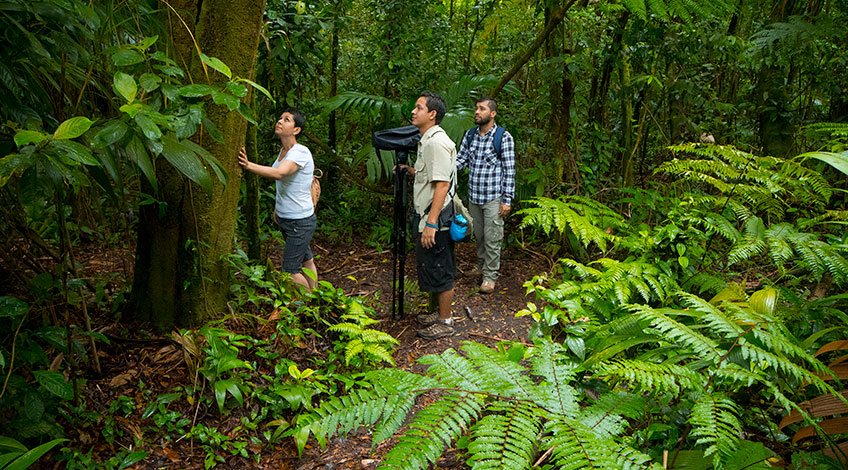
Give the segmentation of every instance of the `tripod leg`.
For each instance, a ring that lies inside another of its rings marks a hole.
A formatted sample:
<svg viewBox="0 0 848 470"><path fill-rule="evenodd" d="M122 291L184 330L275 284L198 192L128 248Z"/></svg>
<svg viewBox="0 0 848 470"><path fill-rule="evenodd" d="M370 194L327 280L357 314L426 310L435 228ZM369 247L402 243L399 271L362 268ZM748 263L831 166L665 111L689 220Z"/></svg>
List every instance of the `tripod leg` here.
<svg viewBox="0 0 848 470"><path fill-rule="evenodd" d="M408 208L407 190L408 178L408 174L404 171L399 175L400 197L400 229L398 233L399 242L400 264L399 280L398 285L399 307L399 317L403 319L404 313L405 277L405 268L407 244L407 231L405 221Z"/></svg>

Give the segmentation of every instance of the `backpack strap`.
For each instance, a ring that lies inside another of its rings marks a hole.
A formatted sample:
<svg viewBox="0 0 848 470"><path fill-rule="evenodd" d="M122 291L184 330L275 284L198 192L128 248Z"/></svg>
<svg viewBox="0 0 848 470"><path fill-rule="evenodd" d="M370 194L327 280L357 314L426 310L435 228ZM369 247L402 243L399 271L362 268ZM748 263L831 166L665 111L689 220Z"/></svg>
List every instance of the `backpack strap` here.
<svg viewBox="0 0 848 470"><path fill-rule="evenodd" d="M502 155L502 143L504 132L505 132L505 128L501 126L496 126L495 133L493 141L493 146L497 156L500 159Z"/></svg>
<svg viewBox="0 0 848 470"><path fill-rule="evenodd" d="M505 128L501 126L496 126L495 130L495 134L493 138L493 146L497 157L500 159L502 155L502 144L503 136L505 132ZM464 146L468 147L471 145L474 133L475 132L479 132L479 127L474 127L466 131L464 138Z"/></svg>
<svg viewBox="0 0 848 470"><path fill-rule="evenodd" d="M464 145L466 148L470 146L472 142L473 138L473 132L475 132L479 129L477 127L473 127L469 129L465 132L464 139Z"/></svg>

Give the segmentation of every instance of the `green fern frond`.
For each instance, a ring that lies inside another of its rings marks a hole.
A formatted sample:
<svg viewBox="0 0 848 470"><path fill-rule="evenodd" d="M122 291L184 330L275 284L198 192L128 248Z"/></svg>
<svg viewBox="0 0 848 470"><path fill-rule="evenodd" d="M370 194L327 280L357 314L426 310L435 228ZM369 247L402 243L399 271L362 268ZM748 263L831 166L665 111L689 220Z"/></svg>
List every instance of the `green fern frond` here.
<svg viewBox="0 0 848 470"><path fill-rule="evenodd" d="M391 344L395 345L399 344L399 341L391 335L383 331L371 329L364 329L361 333L362 340L367 343L384 344Z"/></svg>
<svg viewBox="0 0 848 470"><path fill-rule="evenodd" d="M736 450L738 442L741 436L742 427L738 417L739 411L734 401L724 396L718 395L703 395L694 405L688 421L693 427L690 434L696 441L696 445L706 445L705 457L713 456L714 465L719 468L722 462Z"/></svg>
<svg viewBox="0 0 848 470"><path fill-rule="evenodd" d="M701 298L688 293L679 293L682 306L688 307L688 310L681 311L680 314L690 316L708 325L712 333L717 335L724 339L734 340L744 334L744 330L732 316L727 314L715 306Z"/></svg>
<svg viewBox="0 0 848 470"><path fill-rule="evenodd" d="M301 423L301 428L308 427L323 448L326 444L327 438L337 435L345 435L361 426L369 426L375 424L381 416L393 410L385 407L390 401L391 394L387 394L382 390L376 388L372 390L360 390L353 392L349 395L340 397L335 397L325 402L311 415Z"/></svg>
<svg viewBox="0 0 848 470"><path fill-rule="evenodd" d="M641 470L648 469L661 470L662 466L658 463L651 464L651 457L644 453L623 443L617 442L612 443L611 453L614 457L618 469L625 470Z"/></svg>
<svg viewBox="0 0 848 470"><path fill-rule="evenodd" d="M640 418L646 414L646 401L644 397L639 394L620 392L610 392L600 396L591 403L584 411L591 413L618 414L630 419L635 420Z"/></svg>
<svg viewBox="0 0 848 470"><path fill-rule="evenodd" d="M360 335L363 330L361 326L356 324L344 322L333 325L327 328L327 330L332 332L343 333L352 336L356 336Z"/></svg>
<svg viewBox="0 0 848 470"><path fill-rule="evenodd" d="M322 106L324 114L333 111L337 111L343 114L350 113L357 113L370 119L375 123L383 123L402 122L404 113L403 104L391 100L384 97L351 91L345 92L327 100Z"/></svg>
<svg viewBox="0 0 848 470"><path fill-rule="evenodd" d="M713 212L700 213L694 212L682 216L681 221L694 227L698 227L708 234L715 234L719 235L725 239L732 242L736 241L740 236L732 221L720 214Z"/></svg>
<svg viewBox="0 0 848 470"><path fill-rule="evenodd" d="M341 397L334 397L324 402L311 413L303 417L298 429L308 428L322 447L326 445L326 439L338 435L344 435L361 426L370 426L380 421L382 426L402 423L405 413L398 420L397 415L404 402L410 402L407 408L411 408L414 398L424 390L437 386L438 382L431 378L395 369L383 369L367 373L363 377L375 386L371 389L361 389ZM394 433L395 428L389 435Z"/></svg>
<svg viewBox="0 0 848 470"><path fill-rule="evenodd" d="M520 228L535 227L541 229L545 234L549 234L553 231L563 235L571 232L584 247L593 244L606 251L607 243L616 240L615 236L606 232L608 228L620 229L624 227L624 223L620 216L606 206L596 201L580 196L564 196L557 200L541 197L532 199L525 202L537 206L524 208L517 213L523 216Z"/></svg>
<svg viewBox="0 0 848 470"><path fill-rule="evenodd" d="M363 352L379 362L379 361L383 361L393 366L395 365L395 362L390 351L382 345L378 344L366 344L363 349Z"/></svg>
<svg viewBox="0 0 848 470"><path fill-rule="evenodd" d="M695 291L701 295L709 293L714 294L719 292L727 286L727 282L725 278L721 276L706 272L699 272L690 278L686 283L681 286L684 291Z"/></svg>
<svg viewBox="0 0 848 470"><path fill-rule="evenodd" d="M536 450L535 446L539 439L542 428L541 423L542 411L529 403L518 402L514 403L498 403L487 408L488 414L474 425L471 431L472 440L467 448L470 455L469 462L475 470L523 469L531 467Z"/></svg>
<svg viewBox="0 0 848 470"><path fill-rule="evenodd" d="M820 122L819 123L815 123L805 126L804 129L809 135L813 136L836 137L848 137L848 123Z"/></svg>
<svg viewBox="0 0 848 470"><path fill-rule="evenodd" d="M517 363L510 360L504 354L479 343L469 342L463 342L462 349L471 361L475 364L480 373L488 377L487 388L491 393L524 399L532 399L535 392L535 385L525 373L525 369Z"/></svg>
<svg viewBox="0 0 848 470"><path fill-rule="evenodd" d="M702 390L705 383L704 377L687 367L674 364L665 363L659 364L636 360L619 359L600 364L594 376L613 381L626 381L638 389L648 392L667 392L676 396L686 390Z"/></svg>
<svg viewBox="0 0 848 470"><path fill-rule="evenodd" d="M577 393L569 383L576 376L577 368L574 364L561 362L565 357L565 350L561 344L545 340L538 343L534 349L531 359L532 374L542 379L536 389L534 399L537 405L552 413L563 416L572 417L576 416L579 411L579 404L577 400Z"/></svg>
<svg viewBox="0 0 848 470"><path fill-rule="evenodd" d="M786 357L764 349L749 342L739 345L740 354L755 366L762 369L766 369L770 367L792 379L798 383L809 383L813 385L821 391L829 391L833 389L820 378L813 373L798 365Z"/></svg>
<svg viewBox="0 0 848 470"><path fill-rule="evenodd" d="M418 362L429 366L427 370L427 374L435 378L446 387L455 387L470 391L487 390L487 386L491 379L478 370L473 362L467 358L461 355L455 350L451 348L438 355L427 355L420 358Z"/></svg>
<svg viewBox="0 0 848 470"><path fill-rule="evenodd" d="M610 449L617 446L614 440L601 438L579 421L567 418L553 419L545 425L546 434L552 436L544 442L545 446L550 449L552 462L560 469L600 469L621 470L621 466Z"/></svg>
<svg viewBox="0 0 848 470"><path fill-rule="evenodd" d="M414 415L407 431L400 437L397 445L388 452L378 468L425 469L430 464L435 464L447 446L466 432L475 421L479 418L484 406L483 397L472 393L460 392L446 394Z"/></svg>
<svg viewBox="0 0 848 470"><path fill-rule="evenodd" d="M674 278L654 263L643 260L632 260L622 261L606 258L602 258L590 263L603 267L599 270L570 259L562 259L561 262L574 272L583 282L579 283L565 282L561 286L571 292L559 291L565 298L579 298L584 304L590 304L612 293L620 304L625 304L633 301L636 293L646 302L657 300L661 302L679 288Z"/></svg>
<svg viewBox="0 0 848 470"><path fill-rule="evenodd" d="M656 171L684 181L701 185L705 192L718 193L726 199L719 207L729 207L740 221L744 221L754 214L760 214L765 218L781 219L790 207L814 208L822 210L834 191L821 173L804 166L798 161L756 156L728 146L686 144L670 147L672 151L693 155L691 159L675 159L659 166Z"/></svg>
<svg viewBox="0 0 848 470"><path fill-rule="evenodd" d="M406 395L397 394L386 396L386 405L380 419L376 422L372 436L372 450L376 448L379 444L392 437L401 427L415 404L415 395L412 394Z"/></svg>
<svg viewBox="0 0 848 470"><path fill-rule="evenodd" d="M676 342L680 345L690 349L694 353L700 355L703 359L717 364L721 355L717 349L717 345L714 340L700 333L696 332L691 328L665 315L662 310L656 310L646 306L636 305L630 307L637 316L644 319L654 328L658 331L665 340Z"/></svg>
<svg viewBox="0 0 848 470"><path fill-rule="evenodd" d="M354 358L363 352L365 347L364 343L358 339L354 339L349 341L345 348L345 362L348 366Z"/></svg>

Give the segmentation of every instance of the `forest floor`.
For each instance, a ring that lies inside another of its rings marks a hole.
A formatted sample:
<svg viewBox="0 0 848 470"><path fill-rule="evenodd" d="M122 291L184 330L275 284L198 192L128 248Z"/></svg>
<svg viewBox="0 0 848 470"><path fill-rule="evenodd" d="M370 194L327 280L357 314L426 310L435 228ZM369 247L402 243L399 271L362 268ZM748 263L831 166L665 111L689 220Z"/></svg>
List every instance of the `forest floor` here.
<svg viewBox="0 0 848 470"><path fill-rule="evenodd" d="M455 286L454 315L458 333L453 337L430 341L416 337L415 314L425 311L426 295L418 293L407 294L404 318L391 320L392 253L356 244L331 245L318 240L312 244L321 277L351 296L370 297L368 304L374 306L381 323L379 327L401 341L394 356L399 368L420 372L425 369L415 361L424 355L441 353L449 348L458 348L463 341L475 341L492 346L501 340L525 341L532 321L527 317L516 318L515 313L525 307L528 300L523 285L531 276L550 270L550 260L530 251L509 247L502 254L501 276L493 294L484 295L477 292L481 279L468 274L473 268L476 256L473 242L456 244L458 274ZM169 392L180 386L191 386L194 378L189 376L184 354L169 338L116 340L99 351L101 373L86 376L85 398L88 408L108 415L108 405L119 396L131 396L140 407L150 401L150 397ZM393 444L393 439L385 442L372 452L370 436L364 432L333 440L323 450L311 439L302 456L298 457L291 438L272 446L249 448L251 454L261 453L260 464L237 457L231 457L217 468L262 468L314 470L374 468ZM74 447L82 450L91 449L93 456L101 461L132 442L146 438L151 422L138 410L128 418L116 417L113 426L123 438L110 445L102 441L102 425L65 426ZM205 451L189 440L150 442L149 438L144 441L144 450L150 454L137 468L203 468ZM132 251L126 249L113 253L93 252L79 256L88 274L109 275L116 279L131 280ZM183 415L194 416L196 421L225 432L239 427L238 416L222 417L214 410L198 410L183 409ZM113 324L95 325L95 329L113 338L128 336L124 326ZM464 461L449 450L438 464L438 468L465 468ZM416 280L414 254L410 253L405 266L406 279ZM244 331L239 331L238 324L226 324L231 331L254 335L264 330L245 325ZM429 399L422 396L419 407ZM271 258L278 264L278 253Z"/></svg>

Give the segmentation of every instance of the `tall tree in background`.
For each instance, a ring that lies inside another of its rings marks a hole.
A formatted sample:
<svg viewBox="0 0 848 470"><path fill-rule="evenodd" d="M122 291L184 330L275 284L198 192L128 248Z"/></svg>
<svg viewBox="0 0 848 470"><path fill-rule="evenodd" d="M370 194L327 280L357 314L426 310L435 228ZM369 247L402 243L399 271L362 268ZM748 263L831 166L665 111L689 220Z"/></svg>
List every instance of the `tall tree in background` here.
<svg viewBox="0 0 848 470"><path fill-rule="evenodd" d="M157 175L165 208L163 214L153 206L144 206L140 212L134 281L132 295L136 319L151 321L160 328L192 324L224 309L228 295L228 271L225 257L231 253L236 220L236 212L241 174L237 167L235 155L244 142L247 123L242 117L221 107L209 107L208 118L220 134L221 140L212 139L209 128L194 138L219 160L229 176L229 185L216 184L210 194L206 194L168 166L157 168ZM227 64L236 76L253 77L260 30L263 23L264 1L244 0L177 0L163 5L163 13L174 49L174 55L188 73L193 83L213 83L224 80L221 75L212 73L201 60L200 53L217 58Z"/></svg>

